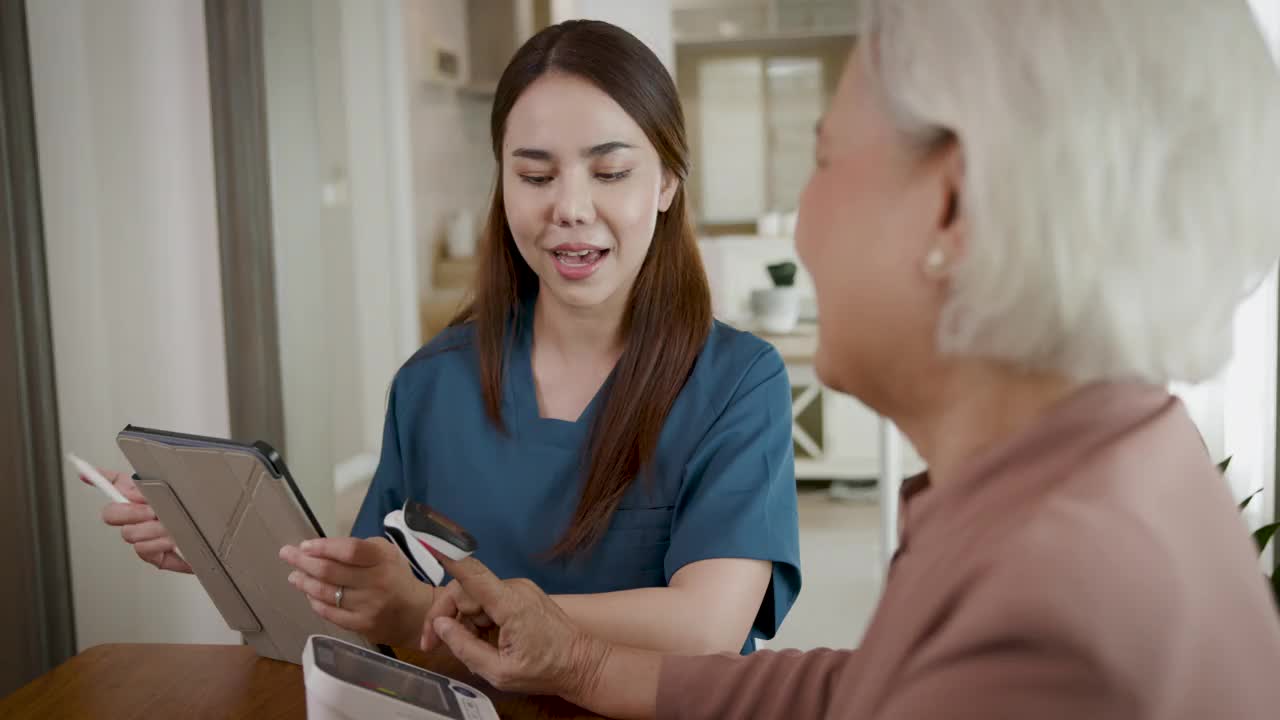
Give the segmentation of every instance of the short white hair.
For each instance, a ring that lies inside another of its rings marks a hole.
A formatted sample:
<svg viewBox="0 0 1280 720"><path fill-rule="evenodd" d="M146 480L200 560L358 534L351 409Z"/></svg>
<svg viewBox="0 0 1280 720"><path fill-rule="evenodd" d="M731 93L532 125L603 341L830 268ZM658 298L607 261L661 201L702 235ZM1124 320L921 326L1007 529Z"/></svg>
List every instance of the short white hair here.
<svg viewBox="0 0 1280 720"><path fill-rule="evenodd" d="M971 243L953 272L953 288L938 331L943 352L1000 358L1025 368L1063 372L1080 381L1139 378L1154 382L1198 382L1215 374L1230 357L1233 310L1265 277L1280 253L1280 74L1245 0L871 0L867 7L866 60L898 126L923 144L958 138L966 166L961 201L970 223Z"/></svg>

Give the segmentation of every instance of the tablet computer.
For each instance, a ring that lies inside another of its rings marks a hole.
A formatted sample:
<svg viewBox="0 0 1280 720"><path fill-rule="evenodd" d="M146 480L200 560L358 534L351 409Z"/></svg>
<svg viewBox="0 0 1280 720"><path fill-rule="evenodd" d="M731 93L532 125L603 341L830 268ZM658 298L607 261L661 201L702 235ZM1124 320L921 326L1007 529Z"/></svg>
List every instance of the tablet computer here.
<svg viewBox="0 0 1280 720"><path fill-rule="evenodd" d="M329 635L368 649L375 649L360 635L343 629L314 614L306 596L287 581L293 567L279 558L279 548L325 535L279 454L266 442L249 443L129 426L119 433L116 442L134 469L136 483L230 628L239 631L259 655L300 664L306 640L313 634Z"/></svg>

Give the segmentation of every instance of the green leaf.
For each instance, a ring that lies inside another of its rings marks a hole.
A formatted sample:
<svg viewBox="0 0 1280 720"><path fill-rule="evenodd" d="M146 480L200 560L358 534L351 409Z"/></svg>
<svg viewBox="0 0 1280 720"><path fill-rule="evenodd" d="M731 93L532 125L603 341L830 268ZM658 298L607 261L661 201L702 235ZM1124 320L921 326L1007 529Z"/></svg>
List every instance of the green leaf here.
<svg viewBox="0 0 1280 720"><path fill-rule="evenodd" d="M784 261L778 263L767 265L767 270L776 287L788 287L793 286L797 269L796 263L789 261Z"/></svg>
<svg viewBox="0 0 1280 720"><path fill-rule="evenodd" d="M1249 495L1239 503L1238 509L1242 511L1245 509L1253 498L1263 491L1263 487L1258 489Z"/></svg>
<svg viewBox="0 0 1280 720"><path fill-rule="evenodd" d="M1220 473L1225 473L1229 466L1231 462L1233 456L1229 456L1223 460L1216 465Z"/></svg>
<svg viewBox="0 0 1280 720"><path fill-rule="evenodd" d="M1265 548L1280 527L1280 522L1275 522L1258 528L1253 534L1253 538L1257 546L1260 554Z"/></svg>

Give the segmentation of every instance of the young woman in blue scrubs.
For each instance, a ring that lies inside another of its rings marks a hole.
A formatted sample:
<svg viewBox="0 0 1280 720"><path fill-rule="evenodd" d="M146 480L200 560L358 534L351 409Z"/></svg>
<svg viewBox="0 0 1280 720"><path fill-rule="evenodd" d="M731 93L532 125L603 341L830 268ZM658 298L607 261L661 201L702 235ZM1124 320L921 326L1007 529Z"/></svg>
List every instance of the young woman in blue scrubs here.
<svg viewBox="0 0 1280 720"><path fill-rule="evenodd" d="M415 647L428 609L445 591L415 581L396 548L381 538L383 517L409 499L427 503L468 529L479 540L478 558L501 577L528 578L553 595L570 617L593 633L628 646L683 653L752 650L755 638L772 637L800 591L797 512L791 436L791 393L783 362L770 344L712 321L708 286L688 216L685 188L689 158L682 113L674 83L656 56L631 34L604 22L572 21L542 30L515 55L498 85L490 126L499 172L482 244L474 301L449 327L400 368L391 386L380 464L350 538L331 538L281 550L281 557L296 568L291 578L319 614L376 642Z"/></svg>

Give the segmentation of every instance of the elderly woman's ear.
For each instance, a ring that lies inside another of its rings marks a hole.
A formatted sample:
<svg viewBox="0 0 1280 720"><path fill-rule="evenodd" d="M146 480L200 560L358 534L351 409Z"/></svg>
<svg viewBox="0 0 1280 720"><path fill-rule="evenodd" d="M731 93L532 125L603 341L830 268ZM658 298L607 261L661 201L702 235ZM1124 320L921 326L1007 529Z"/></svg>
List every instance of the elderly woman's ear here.
<svg viewBox="0 0 1280 720"><path fill-rule="evenodd" d="M927 161L928 171L933 175L931 192L936 194L936 202L933 206L935 218L931 244L927 248L919 264L927 279L940 280L948 277L967 249L969 229L968 217L964 210L963 182L964 178L964 159L960 143L952 137L932 152Z"/></svg>

